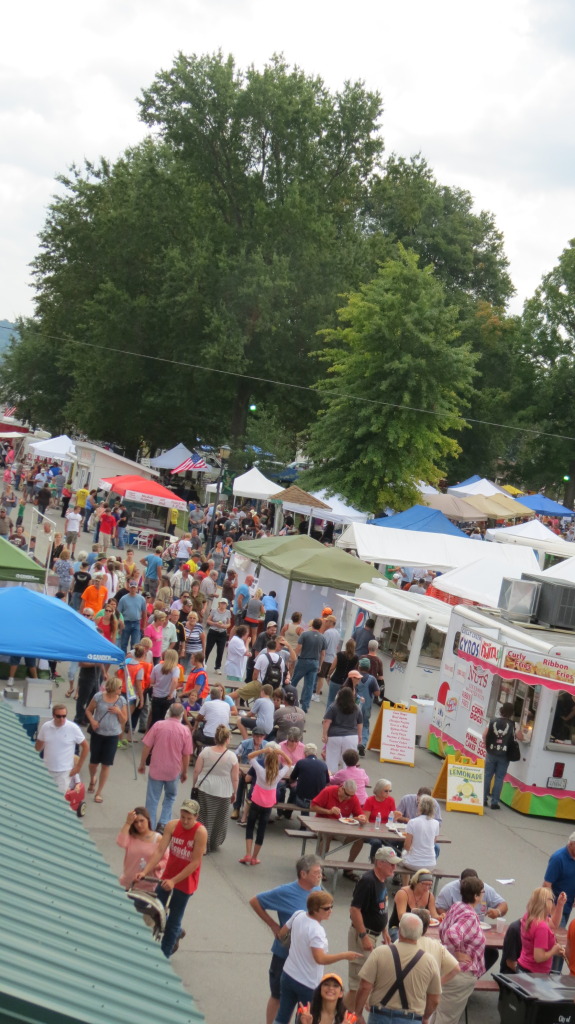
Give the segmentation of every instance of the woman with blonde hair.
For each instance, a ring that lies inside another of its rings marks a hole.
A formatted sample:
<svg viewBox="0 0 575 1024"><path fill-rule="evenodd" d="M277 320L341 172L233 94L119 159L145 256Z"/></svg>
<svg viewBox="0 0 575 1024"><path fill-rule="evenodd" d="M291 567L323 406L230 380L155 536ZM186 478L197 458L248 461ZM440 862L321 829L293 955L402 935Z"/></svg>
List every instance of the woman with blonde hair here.
<svg viewBox="0 0 575 1024"><path fill-rule="evenodd" d="M180 676L180 671L178 665L178 654L174 649L170 649L165 652L163 660L154 666L150 676L150 686L152 694L151 705L151 715L148 724L148 729L156 722L164 719L167 711L175 696Z"/></svg>
<svg viewBox="0 0 575 1024"><path fill-rule="evenodd" d="M432 890L434 879L432 873L425 867L415 872L412 876L409 884L399 889L395 894L394 905L389 922L389 929L397 928L404 913L417 909L424 909L428 910L432 918L438 919L444 915L437 913L434 896Z"/></svg>
<svg viewBox="0 0 575 1024"><path fill-rule="evenodd" d="M164 635L163 630L163 626L167 616L163 610L156 609L153 613L153 621L148 625L144 631L144 635L148 636L152 641L152 654L154 661L154 665L158 664L162 655L162 648Z"/></svg>
<svg viewBox="0 0 575 1024"><path fill-rule="evenodd" d="M221 724L216 728L213 745L204 747L198 757L194 767L193 785L198 791L194 795L200 806L199 818L208 832L207 853L213 852L221 846L226 837L229 818L229 806L235 801L239 779L239 766L236 754L228 749L231 736L230 729Z"/></svg>
<svg viewBox="0 0 575 1024"><path fill-rule="evenodd" d="M90 728L90 760L89 764L90 782L87 792L95 794L95 803L103 803L102 792L109 775L110 768L113 764L119 740L126 723L128 709L126 700L121 694L123 682L119 676L115 674L106 680L104 690L95 694L86 710ZM97 767L100 766L99 780L96 786Z"/></svg>
<svg viewBox="0 0 575 1024"><path fill-rule="evenodd" d="M525 913L521 921L520 935L521 933L522 950L518 960L518 968L525 973L547 974L552 970L553 957L563 957L565 952L564 946L556 941L555 932L560 923L567 895L562 891L555 903L552 891L544 886L534 889L529 899Z"/></svg>
<svg viewBox="0 0 575 1024"><path fill-rule="evenodd" d="M263 766L256 759L262 756L262 749L253 751L247 756L254 770L256 779L251 796L251 800L246 829L246 852L240 863L252 866L260 864L258 857L264 838L271 811L276 802L276 786L289 772L293 763L290 757L275 743L268 743L263 754ZM252 844L255 831L255 845ZM279 765L283 761L283 766Z"/></svg>

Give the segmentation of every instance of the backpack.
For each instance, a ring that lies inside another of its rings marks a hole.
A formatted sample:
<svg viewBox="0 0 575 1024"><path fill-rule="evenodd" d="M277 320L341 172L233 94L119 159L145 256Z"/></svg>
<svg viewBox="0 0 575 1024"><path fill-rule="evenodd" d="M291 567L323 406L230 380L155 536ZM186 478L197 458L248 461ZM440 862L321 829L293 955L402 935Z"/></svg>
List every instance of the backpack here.
<svg viewBox="0 0 575 1024"><path fill-rule="evenodd" d="M496 718L490 722L486 737L486 749L491 753L503 755L507 755L509 747L514 739L514 725L509 719L503 718Z"/></svg>
<svg viewBox="0 0 575 1024"><path fill-rule="evenodd" d="M275 689L281 686L283 679L283 671L282 660L278 655L278 661L276 662L272 661L270 655L266 650L265 654L268 661L268 665L266 669L262 684L270 684Z"/></svg>

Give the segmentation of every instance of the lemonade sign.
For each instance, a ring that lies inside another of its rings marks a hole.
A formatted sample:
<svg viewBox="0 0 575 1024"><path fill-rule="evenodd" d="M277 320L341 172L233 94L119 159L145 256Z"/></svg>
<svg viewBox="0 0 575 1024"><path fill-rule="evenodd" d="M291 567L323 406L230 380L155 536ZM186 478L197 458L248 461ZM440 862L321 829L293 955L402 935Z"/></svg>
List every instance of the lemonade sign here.
<svg viewBox="0 0 575 1024"><path fill-rule="evenodd" d="M484 761L480 759L474 762L449 756L447 762L446 811L455 810L483 814Z"/></svg>

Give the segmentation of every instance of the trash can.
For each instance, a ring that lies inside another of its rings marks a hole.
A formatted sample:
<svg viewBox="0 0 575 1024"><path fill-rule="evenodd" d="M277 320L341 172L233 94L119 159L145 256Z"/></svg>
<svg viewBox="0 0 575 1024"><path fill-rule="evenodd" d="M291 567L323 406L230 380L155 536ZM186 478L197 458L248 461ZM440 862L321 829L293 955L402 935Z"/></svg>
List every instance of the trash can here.
<svg viewBox="0 0 575 1024"><path fill-rule="evenodd" d="M500 987L499 1008L501 1024L575 1024L575 978L568 975L542 975L519 973L511 975L501 974L493 975Z"/></svg>

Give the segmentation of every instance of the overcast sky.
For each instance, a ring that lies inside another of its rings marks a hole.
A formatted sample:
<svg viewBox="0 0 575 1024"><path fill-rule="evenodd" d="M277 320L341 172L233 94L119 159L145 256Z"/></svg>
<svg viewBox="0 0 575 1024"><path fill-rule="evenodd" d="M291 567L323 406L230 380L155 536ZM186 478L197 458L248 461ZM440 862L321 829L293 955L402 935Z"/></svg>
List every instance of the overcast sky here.
<svg viewBox="0 0 575 1024"><path fill-rule="evenodd" d="M464 187L474 195L478 209L491 209L503 234L517 296L511 308L519 309L575 233L575 179L573 98L575 94L575 4L570 0L415 0L403 4L386 0L290 0L93 0L85 5L71 0L22 0L4 8L0 101L1 154L0 159L0 319L33 312L28 264L34 255L56 176L74 162L106 156L113 159L144 135L134 99L160 69L170 67L175 53L233 52L238 65L261 64L276 51L337 90L345 79L364 79L368 88L380 90L384 105L382 128L386 149L407 156L421 150L442 183Z"/></svg>

